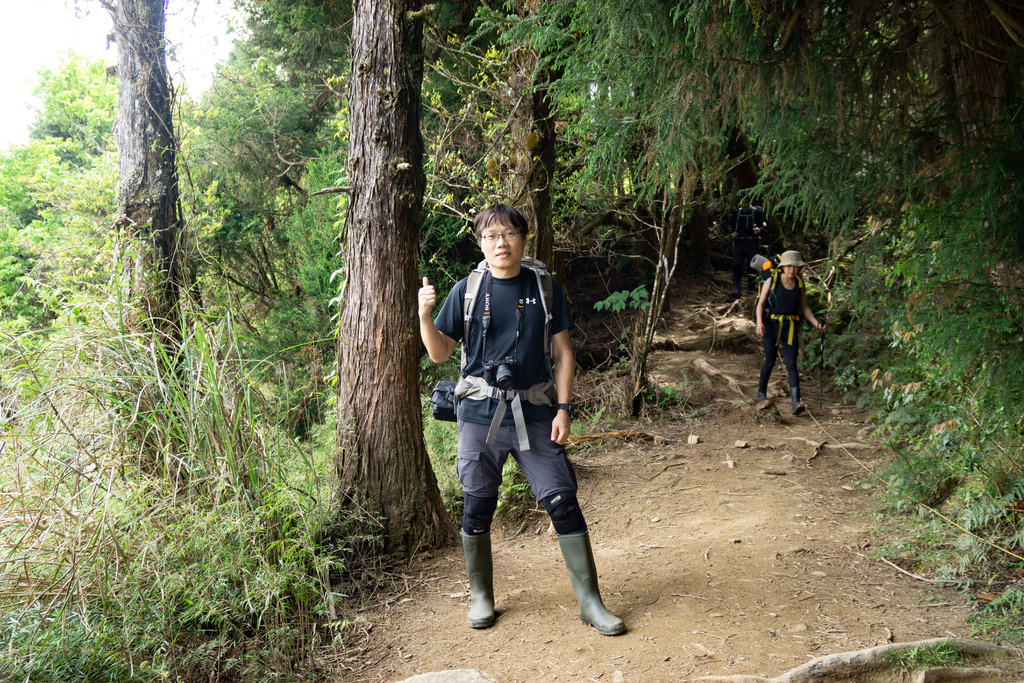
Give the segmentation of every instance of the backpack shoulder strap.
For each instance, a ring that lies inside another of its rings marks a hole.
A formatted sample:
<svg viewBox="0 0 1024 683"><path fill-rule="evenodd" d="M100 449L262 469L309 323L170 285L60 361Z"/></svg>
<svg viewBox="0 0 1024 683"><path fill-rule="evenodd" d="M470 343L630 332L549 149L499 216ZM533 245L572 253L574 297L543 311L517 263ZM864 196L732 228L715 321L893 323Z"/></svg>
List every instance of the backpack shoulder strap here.
<svg viewBox="0 0 1024 683"><path fill-rule="evenodd" d="M484 275L490 268L485 260L478 263L477 267L468 275L463 304L463 341L461 345L461 358L460 369L464 371L467 363L466 354L466 342L475 309L479 299L479 295Z"/></svg>
<svg viewBox="0 0 1024 683"><path fill-rule="evenodd" d="M463 316L464 328L463 335L465 336L477 304L484 273L488 271L489 267L486 260L480 262L468 276L463 305Z"/></svg>
<svg viewBox="0 0 1024 683"><path fill-rule="evenodd" d="M541 295L541 300L544 316L544 354L545 362L548 372L553 375L554 364L552 350L552 335L550 329L551 322L553 318L553 278L546 264L536 259L524 257L521 262L522 266L533 272L536 278Z"/></svg>
<svg viewBox="0 0 1024 683"><path fill-rule="evenodd" d="M528 257L524 257L521 262L522 266L534 272L542 297L542 302L547 322L553 317L551 312L553 305L553 278L546 264L536 259Z"/></svg>
<svg viewBox="0 0 1024 683"><path fill-rule="evenodd" d="M776 267L772 267L770 271L770 283L768 295L765 305L765 311L770 314L774 314L777 300L776 288L780 279L779 276L781 271Z"/></svg>

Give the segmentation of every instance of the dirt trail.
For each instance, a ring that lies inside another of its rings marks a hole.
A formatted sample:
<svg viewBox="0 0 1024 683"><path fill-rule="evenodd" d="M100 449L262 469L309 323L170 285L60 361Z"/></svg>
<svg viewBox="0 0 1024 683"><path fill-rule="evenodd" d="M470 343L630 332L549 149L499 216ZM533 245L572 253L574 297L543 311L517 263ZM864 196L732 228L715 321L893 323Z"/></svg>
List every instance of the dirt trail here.
<svg viewBox="0 0 1024 683"><path fill-rule="evenodd" d="M701 676L741 674L775 676L819 656L885 644L948 636L969 637L968 608L939 587L910 578L869 555L879 543L866 512L875 493L860 462L871 468L885 455L876 449L815 448L812 442L866 443L867 416L827 395L819 410L817 373L802 372L809 415L791 416L788 400L776 399L782 421L759 423L754 410L721 380L700 387L709 409L697 418L671 417L640 427L658 442L609 440L581 444L569 450L579 477L580 500L588 520L605 603L629 627L625 635L605 638L581 623L558 544L542 509L523 522L493 530L496 624L488 630L470 630L465 619L469 601L461 548L416 557L402 579L407 589L369 607L364 617L371 626L360 652L348 652L344 681L397 681L420 673L459 668L481 669L502 683L549 680L614 682L695 680ZM656 352L650 362L654 378L677 387L695 378L692 361L698 357L741 382L745 394L754 397L760 347L749 340L736 349L701 352ZM684 332L686 311L682 308L667 333ZM772 379L786 385L781 359Z"/></svg>

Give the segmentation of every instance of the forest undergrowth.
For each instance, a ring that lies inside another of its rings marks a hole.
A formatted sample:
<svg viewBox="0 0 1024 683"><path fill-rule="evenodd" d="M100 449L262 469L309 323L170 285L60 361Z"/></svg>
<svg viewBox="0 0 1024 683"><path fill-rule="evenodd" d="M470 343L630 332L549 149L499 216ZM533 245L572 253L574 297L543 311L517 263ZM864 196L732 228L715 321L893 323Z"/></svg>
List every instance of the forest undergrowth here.
<svg viewBox="0 0 1024 683"><path fill-rule="evenodd" d="M338 485L332 458L333 426L325 423L302 442L287 433L259 366L242 356L236 327L198 320L178 352L171 356L156 339L122 332L113 318L105 334L74 332L37 339L9 339L9 348L18 352L4 377L17 390L4 434L3 624L4 674L35 681L168 680L216 670L230 680L250 680L269 670L286 679L314 665L308 654L361 626L347 617L349 606L371 599L388 582L390 559L382 555L373 519L340 518L333 499ZM965 414L963 425L930 426L922 413L911 420L919 395L884 386L877 376L873 389L858 398L873 409L894 464L880 476L885 487L883 524L899 531L899 557L913 559L912 571L951 581L982 605L974 617L980 634L1020 645L1024 615L1024 566L1013 554L1020 541L1020 439L1001 415ZM620 347L605 349L610 362L579 377L579 402L585 412L574 424L574 436L607 429L609 425L654 423L662 411L700 411L689 399L699 387L650 386L642 416L626 419L629 377L616 368ZM459 518L461 493L455 472L453 426L426 419L426 441L450 517ZM507 522L535 506L527 482L510 460L497 514ZM846 341L840 336L827 344L825 362L837 386L844 380L837 362ZM627 319L587 318L593 326L628 326L628 311ZM814 368L817 352L811 343L804 361ZM980 458L979 448L995 449L999 459Z"/></svg>

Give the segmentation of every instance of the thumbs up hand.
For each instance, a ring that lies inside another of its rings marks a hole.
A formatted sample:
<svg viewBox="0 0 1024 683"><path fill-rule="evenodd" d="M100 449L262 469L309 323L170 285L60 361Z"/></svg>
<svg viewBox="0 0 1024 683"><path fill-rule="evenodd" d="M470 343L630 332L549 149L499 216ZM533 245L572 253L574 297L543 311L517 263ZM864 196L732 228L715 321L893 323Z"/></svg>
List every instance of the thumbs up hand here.
<svg viewBox="0 0 1024 683"><path fill-rule="evenodd" d="M421 318L430 318L432 309L436 303L436 293L434 287L429 282L428 277L423 277L423 285L419 290L418 294L419 314Z"/></svg>

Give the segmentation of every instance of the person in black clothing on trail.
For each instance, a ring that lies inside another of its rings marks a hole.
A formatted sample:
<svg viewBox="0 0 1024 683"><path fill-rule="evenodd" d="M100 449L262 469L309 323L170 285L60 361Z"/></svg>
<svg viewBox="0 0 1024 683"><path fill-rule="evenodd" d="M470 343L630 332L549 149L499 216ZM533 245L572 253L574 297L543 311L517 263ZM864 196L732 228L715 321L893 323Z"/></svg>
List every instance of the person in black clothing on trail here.
<svg viewBox="0 0 1024 683"><path fill-rule="evenodd" d="M802 414L806 407L800 402L799 377L797 362L799 347L799 324L802 318L808 320L817 330L823 330L825 326L817 320L807 304L805 287L799 270L806 265L801 259L799 252L791 250L783 253L780 260L780 273L774 275L763 283L756 307L756 333L762 337L766 358L761 369L757 397L758 402L766 400L769 379L781 347L787 371L791 397L793 414Z"/></svg>
<svg viewBox="0 0 1024 683"><path fill-rule="evenodd" d="M732 268L733 278L733 297L740 297L744 277L747 275L750 261L759 251L760 236L766 226L764 214L759 207L751 207L749 197L744 194L741 197L741 207L733 213L732 222L733 254ZM752 295L755 291L753 281L747 278L747 293Z"/></svg>
<svg viewBox="0 0 1024 683"><path fill-rule="evenodd" d="M577 478L564 446L569 436L574 363L569 331L574 325L560 287L548 275L523 264L528 224L520 211L501 203L481 211L474 220L473 229L489 268L480 276L477 304L468 318L464 307L470 278L461 279L450 292L434 321L430 316L437 299L434 288L425 277L417 299L421 337L431 359L437 364L451 357L457 342L462 341L463 357L460 378L455 390L458 431L458 475L464 491L462 539L469 580L471 604L467 619L471 628L487 628L495 623L490 527L497 504L503 466L510 454L524 471L533 492L551 518L579 605L580 620L606 636L625 632L624 622L609 612L602 601L587 525L577 499Z"/></svg>

